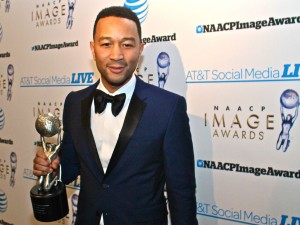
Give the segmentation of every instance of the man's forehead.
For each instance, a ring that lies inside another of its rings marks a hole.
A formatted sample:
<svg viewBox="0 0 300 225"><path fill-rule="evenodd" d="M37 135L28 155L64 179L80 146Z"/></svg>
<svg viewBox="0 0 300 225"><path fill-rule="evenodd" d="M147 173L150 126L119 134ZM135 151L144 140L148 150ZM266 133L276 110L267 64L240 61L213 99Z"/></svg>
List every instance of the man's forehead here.
<svg viewBox="0 0 300 225"><path fill-rule="evenodd" d="M104 17L106 18L101 18L98 22L96 26L95 34L97 34L104 37L111 37L111 35L110 31L114 32L113 35L119 34L126 33L126 38L132 38L136 39L138 35L138 32L137 27L134 21L125 18L117 17ZM118 32L115 31L117 28Z"/></svg>
<svg viewBox="0 0 300 225"><path fill-rule="evenodd" d="M103 23L112 21L116 21L130 24L134 24L136 23L132 20L127 18L114 16L107 16L109 17L104 17L99 19L97 25L100 23Z"/></svg>

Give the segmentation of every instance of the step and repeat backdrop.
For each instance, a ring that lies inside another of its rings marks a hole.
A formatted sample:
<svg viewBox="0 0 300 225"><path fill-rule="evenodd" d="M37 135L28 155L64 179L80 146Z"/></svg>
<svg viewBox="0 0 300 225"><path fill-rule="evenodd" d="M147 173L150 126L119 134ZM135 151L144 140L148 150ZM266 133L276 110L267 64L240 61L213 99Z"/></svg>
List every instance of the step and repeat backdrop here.
<svg viewBox="0 0 300 225"><path fill-rule="evenodd" d="M99 77L89 46L92 36L92 29L95 17L102 8L113 5L127 6L139 15L143 31L144 52L136 72L144 81L186 97L194 146L197 187L197 216L200 225L254 224L273 225L300 225L300 120L299 116L300 72L300 0L245 0L213 1L197 0L176 1L168 0L113 0L109 1L91 0L0 0L0 224L11 225L43 224L34 219L29 192L38 180L32 173L33 156L41 146L40 138L35 128L35 121L39 114L50 112L61 119L65 97L69 92L81 89L94 83ZM48 224L75 224L78 194L80 189L80 176L75 182L66 186L70 210L66 218Z"/></svg>

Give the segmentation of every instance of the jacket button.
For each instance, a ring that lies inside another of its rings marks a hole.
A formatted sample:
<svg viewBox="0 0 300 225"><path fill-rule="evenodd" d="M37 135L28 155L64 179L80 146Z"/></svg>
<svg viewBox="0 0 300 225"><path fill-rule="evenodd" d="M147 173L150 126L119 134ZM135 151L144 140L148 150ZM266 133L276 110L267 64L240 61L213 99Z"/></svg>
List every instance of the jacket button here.
<svg viewBox="0 0 300 225"><path fill-rule="evenodd" d="M104 189L108 189L109 187L109 185L107 184L102 184L102 188Z"/></svg>

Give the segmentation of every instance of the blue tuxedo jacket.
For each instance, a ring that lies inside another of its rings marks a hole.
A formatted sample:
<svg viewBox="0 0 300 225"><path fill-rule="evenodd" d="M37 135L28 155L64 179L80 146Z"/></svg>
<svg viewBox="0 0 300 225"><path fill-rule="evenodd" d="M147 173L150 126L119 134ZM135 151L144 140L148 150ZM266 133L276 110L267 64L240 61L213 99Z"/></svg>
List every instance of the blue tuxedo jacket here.
<svg viewBox="0 0 300 225"><path fill-rule="evenodd" d="M185 99L180 96L143 82L138 78L123 126L106 172L104 173L97 151L90 124L91 105L94 93L99 81L93 85L82 90L70 93L67 97L65 102L63 118L64 135L61 154L62 179L65 184L74 180L79 174L81 178L81 185L78 203L76 225L99 225L100 216L103 215L105 225L167 225L167 206L164 194L166 184L169 208L172 225L198 225L196 216L194 160L193 150Z"/></svg>

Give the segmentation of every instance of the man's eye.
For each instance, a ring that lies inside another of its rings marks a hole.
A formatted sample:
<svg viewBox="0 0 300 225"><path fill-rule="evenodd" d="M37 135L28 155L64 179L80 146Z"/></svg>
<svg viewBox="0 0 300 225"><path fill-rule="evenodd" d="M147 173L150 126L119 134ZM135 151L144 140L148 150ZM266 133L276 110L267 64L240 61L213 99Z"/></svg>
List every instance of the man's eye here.
<svg viewBox="0 0 300 225"><path fill-rule="evenodd" d="M102 43L101 46L105 47L109 47L110 45L110 43Z"/></svg>
<svg viewBox="0 0 300 225"><path fill-rule="evenodd" d="M126 48L130 48L134 47L133 44L125 43L122 45Z"/></svg>

